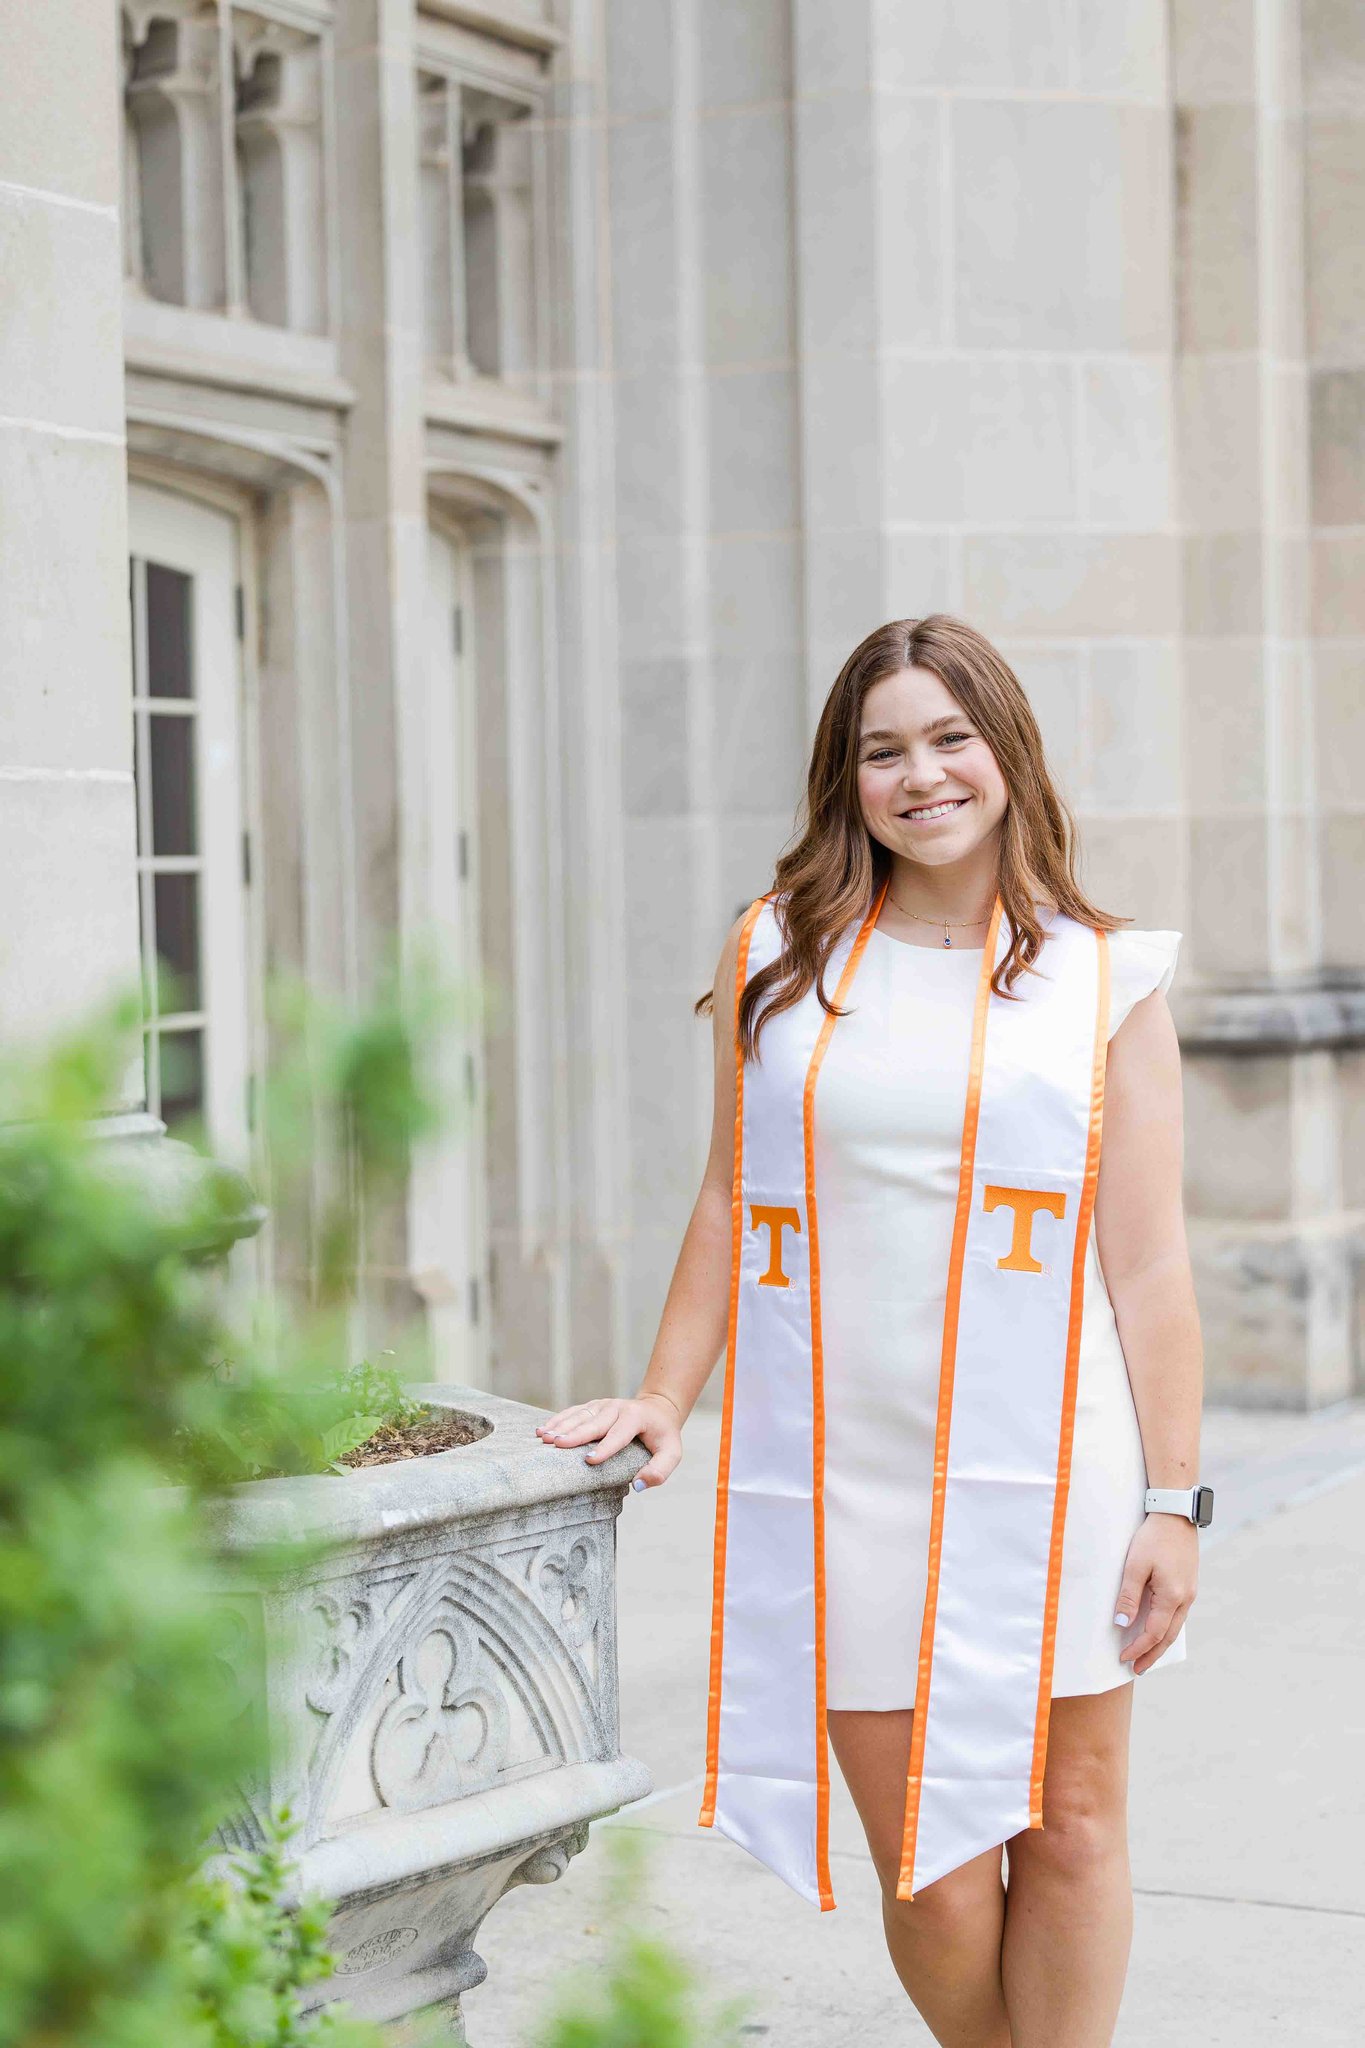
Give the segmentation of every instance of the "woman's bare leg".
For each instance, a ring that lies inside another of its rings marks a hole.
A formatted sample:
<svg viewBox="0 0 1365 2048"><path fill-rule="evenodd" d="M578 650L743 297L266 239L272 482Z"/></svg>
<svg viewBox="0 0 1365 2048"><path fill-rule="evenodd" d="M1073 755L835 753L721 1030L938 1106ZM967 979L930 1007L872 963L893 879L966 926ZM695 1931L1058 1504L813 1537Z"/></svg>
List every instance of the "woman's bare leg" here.
<svg viewBox="0 0 1365 2048"><path fill-rule="evenodd" d="M1000 1962L1005 1903L1000 1848L977 1857L917 1893L913 1903L896 1899L913 1711L831 1710L827 1715L831 1744L861 1819L882 1890L883 1921L889 1953L900 1982L942 2048L1012 2048L1002 1991Z"/></svg>
<svg viewBox="0 0 1365 2048"><path fill-rule="evenodd" d="M1133 1685L1128 1681L1104 1693L1053 1699L1043 1800L1043 1829L1021 1832L1007 1843L1008 1881L1002 1960L1004 1990L1014 2048L1109 2048L1119 2009L1131 1945L1132 1903L1127 1841L1128 1754Z"/></svg>

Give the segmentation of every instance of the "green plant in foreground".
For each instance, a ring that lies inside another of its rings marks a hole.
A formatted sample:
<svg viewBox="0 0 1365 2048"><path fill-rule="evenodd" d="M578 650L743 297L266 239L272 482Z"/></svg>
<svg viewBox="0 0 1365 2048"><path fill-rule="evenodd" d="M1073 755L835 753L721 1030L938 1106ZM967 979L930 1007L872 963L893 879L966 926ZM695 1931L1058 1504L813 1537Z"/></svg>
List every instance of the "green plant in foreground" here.
<svg viewBox="0 0 1365 2048"><path fill-rule="evenodd" d="M365 1367L350 1384L337 1366L343 1321L332 1306L289 1330L290 1369L250 1356L236 1385L220 1366L243 1349L192 1258L229 1228L241 1187L210 1172L180 1213L165 1214L106 1144L88 1135L116 1088L139 1008L131 997L38 1058L0 1064L0 1708L0 1867L5 1873L5 1911L0 1916L0 2048L271 2048L297 2038L296 1989L320 1963L317 1909L290 1914L269 1904L275 1877L265 1868L240 1898L202 1885L197 1874L214 1829L240 1806L240 1785L259 1776L261 1727L251 1660L224 1634L229 1610L213 1593L228 1590L214 1540L214 1491L230 1468L224 1434L296 1447L325 1390L336 1420L392 1393L381 1368ZM390 1110L416 1098L379 1068L413 1066L393 1021L359 1031L364 1057L339 1033L349 1126L370 1131L369 1088ZM329 2015L335 2041L379 2044L373 2029L342 2035ZM386 1159L399 1140L385 1128ZM363 1171L347 1183L363 1197Z"/></svg>
<svg viewBox="0 0 1365 2048"><path fill-rule="evenodd" d="M707 2001L696 1972L667 1942L644 1933L633 1921L634 1902L638 1898L644 1859L643 1846L625 1829L610 1829L611 1861L606 1912L610 1927L606 1961L573 1971L553 2012L535 2036L534 2048L739 2048L742 2024L749 2009L747 2000Z"/></svg>
<svg viewBox="0 0 1365 2048"><path fill-rule="evenodd" d="M186 1957L206 2048L375 2048L379 2038L376 2030L331 2007L299 2018L299 1993L331 1975L335 1963L325 1940L330 1910L318 1901L289 1904L289 1884L293 1871L286 1848L294 1831L287 1811L276 1817L259 1852L232 1860L233 1877L200 1877L191 1888Z"/></svg>

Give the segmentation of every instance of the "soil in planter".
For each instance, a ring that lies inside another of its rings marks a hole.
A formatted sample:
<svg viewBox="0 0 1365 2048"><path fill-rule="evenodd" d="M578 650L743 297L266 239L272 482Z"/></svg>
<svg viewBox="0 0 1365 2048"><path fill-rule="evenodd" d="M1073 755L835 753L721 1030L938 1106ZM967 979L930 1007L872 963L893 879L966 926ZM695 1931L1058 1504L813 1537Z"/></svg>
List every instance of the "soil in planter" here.
<svg viewBox="0 0 1365 2048"><path fill-rule="evenodd" d="M407 1425L385 1425L366 1441L341 1457L339 1463L353 1468L421 1457L478 1441L487 1433L486 1428L464 1416L434 1412L417 1422Z"/></svg>

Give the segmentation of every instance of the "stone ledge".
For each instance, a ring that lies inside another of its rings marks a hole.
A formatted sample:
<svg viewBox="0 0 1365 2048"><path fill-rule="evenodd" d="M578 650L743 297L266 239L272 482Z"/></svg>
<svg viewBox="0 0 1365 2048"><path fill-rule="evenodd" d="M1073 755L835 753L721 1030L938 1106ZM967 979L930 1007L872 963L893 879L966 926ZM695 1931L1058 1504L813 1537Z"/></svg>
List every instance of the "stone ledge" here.
<svg viewBox="0 0 1365 2048"><path fill-rule="evenodd" d="M508 1855L510 1847L554 1839L581 1822L592 1821L650 1794L653 1778L642 1761L619 1755L610 1759L565 1765L463 1797L442 1807L370 1819L308 1849L298 1858L297 1894L319 1893L336 1902L419 1879L431 1883L441 1872Z"/></svg>
<svg viewBox="0 0 1365 2048"><path fill-rule="evenodd" d="M415 1459L353 1469L342 1475L309 1475L251 1481L233 1489L224 1536L228 1551L249 1553L258 1547L301 1540L343 1544L398 1537L426 1526L597 1492L619 1495L650 1455L636 1440L599 1465L587 1465L581 1451L555 1450L535 1435L535 1424L548 1412L465 1385L426 1384L409 1387L410 1395L432 1406L488 1419L493 1430L477 1443Z"/></svg>
<svg viewBox="0 0 1365 2048"><path fill-rule="evenodd" d="M1190 1215L1188 1233L1206 1349L1206 1396L1224 1404L1308 1412L1330 1405L1360 1390L1356 1324L1360 1274L1365 1268L1365 1213L1347 1210L1312 1219L1229 1219Z"/></svg>
<svg viewBox="0 0 1365 2048"><path fill-rule="evenodd" d="M1234 989L1195 990L1184 993L1173 1009L1182 1048L1189 1052L1271 1056L1318 1049L1349 1050L1365 1046L1365 981L1345 977L1286 985L1263 984Z"/></svg>

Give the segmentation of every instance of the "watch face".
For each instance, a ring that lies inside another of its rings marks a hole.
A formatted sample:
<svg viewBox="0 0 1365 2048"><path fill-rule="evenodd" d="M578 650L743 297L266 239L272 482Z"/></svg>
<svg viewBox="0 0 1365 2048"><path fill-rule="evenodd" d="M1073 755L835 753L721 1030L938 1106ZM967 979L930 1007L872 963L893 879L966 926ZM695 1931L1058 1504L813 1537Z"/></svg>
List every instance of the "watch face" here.
<svg viewBox="0 0 1365 2048"><path fill-rule="evenodd" d="M1197 1527L1202 1528L1209 1526L1213 1518L1213 1489L1206 1485L1201 1485L1195 1489L1195 1522Z"/></svg>

